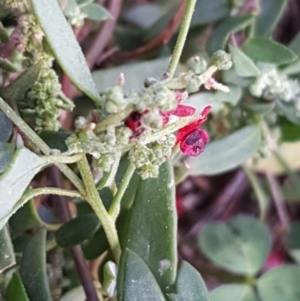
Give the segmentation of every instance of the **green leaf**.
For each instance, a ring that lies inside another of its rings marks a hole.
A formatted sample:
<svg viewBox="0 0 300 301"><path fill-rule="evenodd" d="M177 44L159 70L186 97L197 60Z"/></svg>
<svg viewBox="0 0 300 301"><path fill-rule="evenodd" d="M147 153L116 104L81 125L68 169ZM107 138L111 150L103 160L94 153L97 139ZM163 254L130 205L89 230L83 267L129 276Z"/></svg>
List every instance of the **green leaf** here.
<svg viewBox="0 0 300 301"><path fill-rule="evenodd" d="M225 224L214 222L208 223L201 232L199 238L199 245L202 251L213 263L230 271L240 274L255 275L263 266L271 248L271 244L272 240L271 235L267 227L260 221L250 216L241 215L231 219L226 226Z"/></svg>
<svg viewBox="0 0 300 301"><path fill-rule="evenodd" d="M23 98L24 98L24 94L33 86L38 79L40 71L41 66L39 62L24 71L12 82L1 90L0 95L5 99L19 100Z"/></svg>
<svg viewBox="0 0 300 301"><path fill-rule="evenodd" d="M247 55L256 62L260 62L276 64L278 65L287 64L297 59L297 57L295 53L283 45L268 38L264 37L258 37L254 37L248 40L244 45L244 50Z"/></svg>
<svg viewBox="0 0 300 301"><path fill-rule="evenodd" d="M294 102L290 103L290 102L283 101L278 99L277 101L276 99L276 103L278 107L285 116L289 121L295 124L300 125L300 117L295 109L295 105Z"/></svg>
<svg viewBox="0 0 300 301"><path fill-rule="evenodd" d="M30 301L52 301L47 275L46 264L46 230L42 227L31 239L25 248L22 257L20 265L20 272L21 278L27 293Z"/></svg>
<svg viewBox="0 0 300 301"><path fill-rule="evenodd" d="M14 237L15 237L23 233L27 230L36 227L42 226L42 222L38 215L34 202L32 200L28 202L22 207L14 214L12 216L9 221L9 222L13 236Z"/></svg>
<svg viewBox="0 0 300 301"><path fill-rule="evenodd" d="M295 53L299 55L300 53L300 31L294 38L288 46L289 48L290 49L295 52Z"/></svg>
<svg viewBox="0 0 300 301"><path fill-rule="evenodd" d="M67 291L62 297L59 301L81 301L86 300L86 295L82 286L77 286L79 287L71 288L73 289ZM100 297L99 300L101 300Z"/></svg>
<svg viewBox="0 0 300 301"><path fill-rule="evenodd" d="M105 263L103 271L103 287L106 292L107 292L109 297L112 298L116 295L116 290L117 280L116 282L118 268L114 262L110 261L109 261Z"/></svg>
<svg viewBox="0 0 300 301"><path fill-rule="evenodd" d="M300 278L300 268L296 266L288 265L285 265L272 269L259 278L257 288L258 286L258 292L260 296L262 301L294 301L299 300L300 292L299 280Z"/></svg>
<svg viewBox="0 0 300 301"><path fill-rule="evenodd" d="M6 290L6 292L5 297L6 301L17 301L15 300L22 301L30 301L27 295L20 276L18 273L14 273L12 277Z"/></svg>
<svg viewBox="0 0 300 301"><path fill-rule="evenodd" d="M14 151L14 147L12 144L8 143L4 143L0 141L0 173L3 173L7 168L13 156Z"/></svg>
<svg viewBox="0 0 300 301"><path fill-rule="evenodd" d="M255 35L269 35L275 27L280 19L283 13L288 1L286 0L262 0L260 3L260 13L256 19L255 31Z"/></svg>
<svg viewBox="0 0 300 301"><path fill-rule="evenodd" d="M153 275L145 263L137 254L130 250L127 249L122 252L117 282L117 287L118 301L131 301L135 300L144 301L166 301Z"/></svg>
<svg viewBox="0 0 300 301"><path fill-rule="evenodd" d="M122 226L123 230L120 236L123 251L127 248L138 254L145 262L152 272L164 293L175 282L177 261L177 244L176 240L177 226L177 218L175 204L175 185L172 166L171 162L167 161L160 168L159 176L157 178L141 181L138 187L134 202Z"/></svg>
<svg viewBox="0 0 300 301"><path fill-rule="evenodd" d="M254 20L253 16L239 16L235 17L230 17L221 22L212 32L210 37L207 43L207 51L209 55L211 55L216 51L220 49L224 49L226 43L231 33L239 31L245 28L250 25L253 21Z"/></svg>
<svg viewBox="0 0 300 301"><path fill-rule="evenodd" d="M251 83L253 80L254 79L242 77L238 76L234 68L231 68L231 69L223 71L222 74L222 82L225 84L230 84L234 85L239 86L242 88L248 88L248 87Z"/></svg>
<svg viewBox="0 0 300 301"><path fill-rule="evenodd" d="M101 226L98 230L85 241L82 244L82 250L84 254L84 257L89 260L93 260L97 258L107 250L109 249L109 245L107 240L106 235L102 227Z"/></svg>
<svg viewBox="0 0 300 301"><path fill-rule="evenodd" d="M209 301L209 298L206 286L201 276L196 269L192 267L189 263L183 261L179 270L176 282L176 287L177 295L175 300L190 301ZM174 300L174 295L173 298Z"/></svg>
<svg viewBox="0 0 300 301"><path fill-rule="evenodd" d="M20 72L19 68L15 66L12 62L9 61L11 60L0 58L0 69L2 69L8 72Z"/></svg>
<svg viewBox="0 0 300 301"><path fill-rule="evenodd" d="M227 0L216 0L212 1L202 0L198 0L196 4L195 9L192 20L191 26L197 26L203 24L212 22L217 21L229 15L230 11L230 6Z"/></svg>
<svg viewBox="0 0 300 301"><path fill-rule="evenodd" d="M95 3L91 3L80 8L81 13L82 13L86 14L88 19L96 21L102 21L112 18L110 13L102 6Z"/></svg>
<svg viewBox="0 0 300 301"><path fill-rule="evenodd" d="M9 42L9 35L6 29L3 25L1 21L0 22L0 43L5 43ZM2 7L0 7L1 11L2 9ZM0 15L0 19L2 19L1 17Z"/></svg>
<svg viewBox="0 0 300 301"><path fill-rule="evenodd" d="M223 285L211 291L210 294L211 301L222 301L226 300L243 301L258 301L258 298L256 297L254 289L250 286L245 284L230 284L226 285Z"/></svg>
<svg viewBox="0 0 300 301"><path fill-rule="evenodd" d="M300 140L300 129L299 125L297 125L289 121L285 118L284 117L280 117L278 121L281 132L281 141L284 142L295 142Z"/></svg>
<svg viewBox="0 0 300 301"><path fill-rule="evenodd" d="M65 152L69 149L68 148L65 142L67 138L71 135L71 132L64 130L60 130L56 132L54 131L43 131L40 133L40 137L42 138L51 149L57 149L61 151L61 152Z"/></svg>
<svg viewBox="0 0 300 301"><path fill-rule="evenodd" d="M0 141L3 142L7 142L11 134L13 126L12 123L4 113L0 110L0 129L1 127L0 135Z"/></svg>
<svg viewBox="0 0 300 301"><path fill-rule="evenodd" d="M0 189L1 193L0 206L0 229L2 228L12 214L17 210L16 207L18 208L18 202L22 196L25 190L30 183L33 178L40 170L40 169L49 164L48 160L45 159L45 157L39 157L34 153L25 148L21 148L16 151L12 160L11 161L9 166L6 170L0 177Z"/></svg>
<svg viewBox="0 0 300 301"><path fill-rule="evenodd" d="M300 59L297 59L297 60L293 62L281 70L281 74L282 73L286 75L296 75L300 73Z"/></svg>
<svg viewBox="0 0 300 301"><path fill-rule="evenodd" d="M81 243L82 242L87 239L99 228L100 224L98 217L93 213L89 214L84 214L77 217L64 224L56 233L56 240L59 246L66 248L70 248Z"/></svg>
<svg viewBox="0 0 300 301"><path fill-rule="evenodd" d="M256 124L247 126L237 131L222 139L209 143L204 152L198 157L192 157L188 158L188 162L192 167L190 172L194 175L213 175L222 173L236 168L256 153L260 146L261 142L261 133L259 125Z"/></svg>
<svg viewBox="0 0 300 301"><path fill-rule="evenodd" d="M102 92L106 90L108 86L111 87L117 85L119 76L122 72L125 77L125 81L124 92L127 93L131 92L133 90L141 90L144 86L144 82L146 78L150 76L152 77L161 78L168 66L169 58L155 59L157 60L139 62L123 65L105 70L97 71L93 72L92 74L98 90Z"/></svg>
<svg viewBox="0 0 300 301"><path fill-rule="evenodd" d="M265 115L271 112L275 107L275 102L272 102L268 103L244 103L242 104L243 108L254 113L261 115Z"/></svg>
<svg viewBox="0 0 300 301"><path fill-rule="evenodd" d="M232 56L233 66L237 74L238 75L242 77L255 77L259 75L260 71L256 66L252 60L239 49L230 45L229 46L230 52Z"/></svg>
<svg viewBox="0 0 300 301"><path fill-rule="evenodd" d="M8 268L16 264L16 260L14 251L9 232L7 227L5 227L0 230L0 273L1 273Z"/></svg>
<svg viewBox="0 0 300 301"><path fill-rule="evenodd" d="M57 1L41 0L31 0L32 6L38 20L45 34L47 40L60 66L69 77L76 87L85 93L96 102L100 103L100 97L92 78L81 49L70 26L67 22L61 10Z"/></svg>

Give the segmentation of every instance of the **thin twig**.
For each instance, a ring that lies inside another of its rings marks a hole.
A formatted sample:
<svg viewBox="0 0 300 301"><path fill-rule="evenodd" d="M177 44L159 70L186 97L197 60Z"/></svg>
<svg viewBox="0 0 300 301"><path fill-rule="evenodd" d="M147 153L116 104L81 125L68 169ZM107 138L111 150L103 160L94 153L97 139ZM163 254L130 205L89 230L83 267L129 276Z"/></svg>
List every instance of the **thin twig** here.
<svg viewBox="0 0 300 301"><path fill-rule="evenodd" d="M278 217L281 223L283 229L287 232L289 231L290 225L289 219L284 200L282 193L280 189L280 186L277 180L274 175L273 176L270 172L266 172L266 176L272 195L274 202L278 215Z"/></svg>
<svg viewBox="0 0 300 301"><path fill-rule="evenodd" d="M99 299L95 288L93 284L93 281L84 258L82 250L80 244L71 249L71 253L83 288L86 295L87 301L99 301ZM70 220L72 216L68 205L68 201L62 196L58 195L54 197L57 198L57 202L54 203L59 213L59 217L62 223L64 223ZM62 177L60 171L56 167L52 166L50 170L53 177L52 176L53 183L56 187L60 188L62 185Z"/></svg>
<svg viewBox="0 0 300 301"><path fill-rule="evenodd" d="M116 55L117 60L118 59L126 59L141 58L146 56L155 50L167 44L168 44L174 33L176 31L180 24L183 17L187 0L183 0L180 6L177 11L173 17L170 21L167 27L162 31L158 37L151 41L147 44L140 47L136 49L131 51L121 52Z"/></svg>
<svg viewBox="0 0 300 301"><path fill-rule="evenodd" d="M121 9L122 4L122 0L110 0L109 3L108 9L111 15L112 15L112 19L110 19L104 22L102 27L97 36L91 45L89 49L86 54L86 58L89 68L92 68L102 53L105 48L112 37L112 34Z"/></svg>

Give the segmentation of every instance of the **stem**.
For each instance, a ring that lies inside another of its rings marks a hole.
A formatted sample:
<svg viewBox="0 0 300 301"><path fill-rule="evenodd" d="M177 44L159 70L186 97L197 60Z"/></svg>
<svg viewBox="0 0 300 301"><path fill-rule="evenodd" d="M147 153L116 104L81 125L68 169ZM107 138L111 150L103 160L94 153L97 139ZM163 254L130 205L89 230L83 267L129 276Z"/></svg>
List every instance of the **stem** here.
<svg viewBox="0 0 300 301"><path fill-rule="evenodd" d="M173 77L180 59L185 43L185 42L188 32L192 18L194 10L197 0L188 0L183 20L181 25L180 30L174 50L171 59L167 72L167 75L171 78Z"/></svg>
<svg viewBox="0 0 300 301"><path fill-rule="evenodd" d="M49 156L51 151L48 145L36 134L11 108L0 96L0 108L13 123L22 130L27 137L40 149L42 153ZM61 171L74 185L80 192L81 194L85 195L85 190L82 182L72 170L67 166L58 162L56 165Z"/></svg>
<svg viewBox="0 0 300 301"><path fill-rule="evenodd" d="M80 153L70 156L59 155L49 156L44 157L46 161L50 162L48 163L50 164L54 164L61 163L70 164L78 162L82 157L85 154L81 153Z"/></svg>
<svg viewBox="0 0 300 301"><path fill-rule="evenodd" d="M129 163L123 178L118 188L117 192L112 201L112 203L109 209L109 213L113 220L116 220L120 210L120 206L121 200L127 188L135 170L135 165L131 163Z"/></svg>
<svg viewBox="0 0 300 301"><path fill-rule="evenodd" d="M268 207L269 203L269 200L265 192L261 186L257 177L255 173L249 168L245 165L243 166L242 166L244 171L247 176L250 183L254 191L257 198L259 207L260 217L261 220L265 220Z"/></svg>
<svg viewBox="0 0 300 301"><path fill-rule="evenodd" d="M102 225L105 232L112 252L115 258L116 263L118 264L120 258L121 250L117 233L113 220L107 212L100 197L95 185L94 181L88 162L86 156L83 156L81 160L78 163L78 167L80 172L87 191L88 201L91 206L98 217Z"/></svg>

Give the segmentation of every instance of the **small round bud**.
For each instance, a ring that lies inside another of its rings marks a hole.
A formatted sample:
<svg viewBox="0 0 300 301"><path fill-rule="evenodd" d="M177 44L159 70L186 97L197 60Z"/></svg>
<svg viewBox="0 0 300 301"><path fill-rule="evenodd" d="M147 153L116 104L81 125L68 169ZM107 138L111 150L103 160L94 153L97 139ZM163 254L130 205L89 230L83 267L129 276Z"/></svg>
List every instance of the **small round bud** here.
<svg viewBox="0 0 300 301"><path fill-rule="evenodd" d="M105 172L109 172L113 163L115 159L115 156L112 154L101 154L101 155L98 159L94 158L92 164L95 170L102 170Z"/></svg>
<svg viewBox="0 0 300 301"><path fill-rule="evenodd" d="M166 112L174 109L177 107L176 94L175 92L168 89L167 87L161 86L156 92L154 101L158 107L162 112Z"/></svg>
<svg viewBox="0 0 300 301"><path fill-rule="evenodd" d="M163 120L161 115L158 110L154 110L142 115L141 120L142 126L143 124L146 128L147 127L154 129L158 129L161 128L163 124Z"/></svg>
<svg viewBox="0 0 300 301"><path fill-rule="evenodd" d="M207 69L207 65L208 65L206 60L203 57L195 56L193 57L192 57L187 61L187 65L194 73L199 74L203 72Z"/></svg>
<svg viewBox="0 0 300 301"><path fill-rule="evenodd" d="M211 58L212 64L213 64L220 70L227 70L231 68L232 66L231 55L222 50L219 50L213 54Z"/></svg>

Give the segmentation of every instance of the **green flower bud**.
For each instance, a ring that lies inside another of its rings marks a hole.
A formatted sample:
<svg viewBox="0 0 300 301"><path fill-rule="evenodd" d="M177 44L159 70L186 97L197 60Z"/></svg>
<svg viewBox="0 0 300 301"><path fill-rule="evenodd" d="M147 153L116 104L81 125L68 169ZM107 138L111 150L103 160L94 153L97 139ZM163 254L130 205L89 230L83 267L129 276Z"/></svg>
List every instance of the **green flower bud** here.
<svg viewBox="0 0 300 301"><path fill-rule="evenodd" d="M149 178L154 178L158 177L159 173L159 166L150 164L146 165L144 165L144 166L138 169L137 168L137 173L140 175L143 180Z"/></svg>
<svg viewBox="0 0 300 301"><path fill-rule="evenodd" d="M109 172L113 163L115 160L115 156L112 154L101 154L99 158L97 159L94 158L92 162L92 164L95 170L102 170L105 172Z"/></svg>
<svg viewBox="0 0 300 301"><path fill-rule="evenodd" d="M160 86L155 92L155 97L154 102L162 112L166 112L174 109L177 107L176 94L175 92L170 90L166 87L164 86Z"/></svg>
<svg viewBox="0 0 300 301"><path fill-rule="evenodd" d="M124 145L128 144L131 136L132 136L133 132L131 129L125 126L122 126L116 129L116 140L117 140L116 144Z"/></svg>
<svg viewBox="0 0 300 301"><path fill-rule="evenodd" d="M114 87L109 89L105 94L105 108L107 112L112 114L117 113L121 111L125 108L127 102L126 101L123 94L121 87L117 86Z"/></svg>
<svg viewBox="0 0 300 301"><path fill-rule="evenodd" d="M200 87L203 83L199 77L198 76L195 76L191 77L189 82L187 88L186 88L188 93L194 93L198 92Z"/></svg>
<svg viewBox="0 0 300 301"><path fill-rule="evenodd" d="M231 55L222 50L219 50L213 54L211 58L211 62L220 70L227 70L231 68L232 66Z"/></svg>
<svg viewBox="0 0 300 301"><path fill-rule="evenodd" d="M187 64L187 65L191 71L192 70L194 73L199 74L203 72L207 69L207 65L208 65L206 60L203 57L195 56L188 59Z"/></svg>

